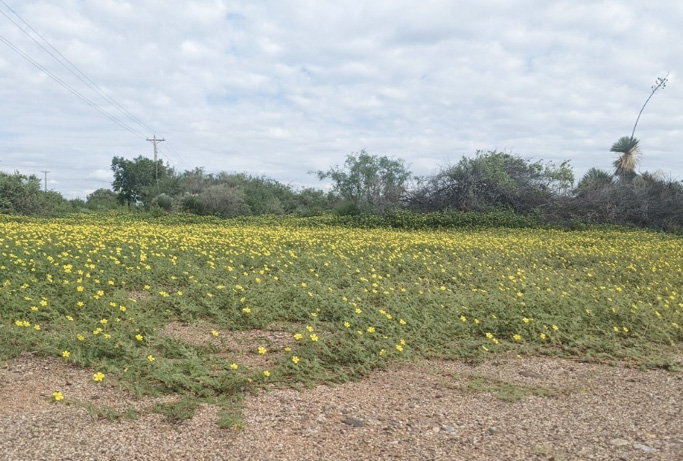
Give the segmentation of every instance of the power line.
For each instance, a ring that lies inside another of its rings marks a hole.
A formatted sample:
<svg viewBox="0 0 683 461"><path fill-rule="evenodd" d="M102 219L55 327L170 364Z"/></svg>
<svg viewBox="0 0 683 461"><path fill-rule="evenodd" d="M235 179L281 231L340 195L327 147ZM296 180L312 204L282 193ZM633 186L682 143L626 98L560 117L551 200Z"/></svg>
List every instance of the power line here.
<svg viewBox="0 0 683 461"><path fill-rule="evenodd" d="M102 99L111 104L120 112L142 128L153 132L154 130L125 109L122 105L107 93L58 50L14 10L2 0L0 2L20 20L26 27L43 41L54 53L48 49L25 30L13 19L4 12L0 10L0 12L20 30L54 59L58 62L73 75L86 85L93 91L99 95Z"/></svg>
<svg viewBox="0 0 683 461"><path fill-rule="evenodd" d="M6 38L0 35L0 41L6 44L9 48L43 72L63 87L105 116L128 131L140 137L144 138L144 135L135 130L107 112L88 98L80 93L72 87L25 53Z"/></svg>
<svg viewBox="0 0 683 461"><path fill-rule="evenodd" d="M99 86L65 56L4 1L0 0L1 4L5 6L21 23L46 44L49 49L41 43L5 12L0 9L0 13L4 16L35 43L68 71L105 101L113 106L129 119L139 126L153 133L155 130L128 111L117 101ZM16 53L32 64L65 88L102 114L128 131L140 137L144 137L141 133L105 110L97 104L76 90L71 86L28 55L9 40L4 37L0 36L0 40ZM184 164L182 157L173 146L167 144L169 149L168 153L176 159L178 163ZM157 145L155 141L155 158L157 154Z"/></svg>

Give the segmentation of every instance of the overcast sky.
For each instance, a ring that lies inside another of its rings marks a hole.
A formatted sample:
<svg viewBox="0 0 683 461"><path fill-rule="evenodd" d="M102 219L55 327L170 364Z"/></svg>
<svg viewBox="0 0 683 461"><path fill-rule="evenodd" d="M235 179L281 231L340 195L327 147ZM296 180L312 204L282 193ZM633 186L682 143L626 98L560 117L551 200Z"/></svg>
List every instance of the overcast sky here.
<svg viewBox="0 0 683 461"><path fill-rule="evenodd" d="M230 171L264 175L294 186L323 186L308 172L344 163L345 155L365 149L372 154L404 159L414 174L427 175L480 150L501 150L537 160L555 161L570 160L578 179L590 166L612 171L611 145L620 137L629 135L655 80L670 73L667 87L657 92L646 107L635 132L643 152L640 171L658 171L683 180L683 24L683 2L676 0L590 1L506 0L488 1L422 0L418 1L204 0L171 2L160 0L0 0L0 170L48 176L48 187L70 198L83 197L98 188L111 186L111 157L153 156L153 145L145 139L154 135L167 139L159 145L161 159L180 171L203 167L207 172ZM47 52L65 57L78 69L72 73ZM61 85L27 58L59 79Z"/></svg>

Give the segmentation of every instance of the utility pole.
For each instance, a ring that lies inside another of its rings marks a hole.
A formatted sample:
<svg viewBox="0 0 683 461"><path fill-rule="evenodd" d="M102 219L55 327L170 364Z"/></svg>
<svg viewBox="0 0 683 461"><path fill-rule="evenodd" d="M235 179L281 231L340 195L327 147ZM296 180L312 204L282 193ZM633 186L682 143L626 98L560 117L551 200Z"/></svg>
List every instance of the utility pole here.
<svg viewBox="0 0 683 461"><path fill-rule="evenodd" d="M152 139L148 138L146 140L150 142L153 142L154 150L155 175L155 177L157 185L157 192L159 191L158 172L158 155L157 144L160 142L165 141L165 138L157 139L155 134L154 134Z"/></svg>
<svg viewBox="0 0 683 461"><path fill-rule="evenodd" d="M51 172L49 171L43 170L40 172L44 173L44 191L47 192L47 174Z"/></svg>

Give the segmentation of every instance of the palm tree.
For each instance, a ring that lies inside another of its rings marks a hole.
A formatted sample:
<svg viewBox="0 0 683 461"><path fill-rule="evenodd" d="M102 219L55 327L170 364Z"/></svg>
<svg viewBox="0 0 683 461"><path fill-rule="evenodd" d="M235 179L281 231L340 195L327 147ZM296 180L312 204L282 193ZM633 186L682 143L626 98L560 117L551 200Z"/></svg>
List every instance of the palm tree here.
<svg viewBox="0 0 683 461"><path fill-rule="evenodd" d="M606 171L595 168L590 168L584 175L577 186L577 191L580 193L587 192L593 190L599 190L611 185L613 181L612 175Z"/></svg>
<svg viewBox="0 0 683 461"><path fill-rule="evenodd" d="M621 137L618 141L614 143L610 151L621 154L618 159L614 161L615 173L618 178L629 181L633 179L636 175L635 170L637 166L641 152L639 146L639 142L634 136L637 125L645 107L659 88L665 88L668 81L668 72L664 78L658 77L655 83L651 88L651 93L641 108L635 123L630 137Z"/></svg>
<svg viewBox="0 0 683 461"><path fill-rule="evenodd" d="M636 175L635 170L639 161L641 153L639 145L639 140L631 136L631 137L624 136L614 143L609 151L621 154L613 164L615 168L615 176L625 180L632 180Z"/></svg>

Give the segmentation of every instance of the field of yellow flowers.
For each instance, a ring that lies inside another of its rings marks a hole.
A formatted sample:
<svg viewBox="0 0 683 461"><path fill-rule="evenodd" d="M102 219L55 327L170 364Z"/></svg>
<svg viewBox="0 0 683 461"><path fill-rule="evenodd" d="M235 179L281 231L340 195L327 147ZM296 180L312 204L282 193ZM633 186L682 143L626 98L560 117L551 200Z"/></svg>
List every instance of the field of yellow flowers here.
<svg viewBox="0 0 683 461"><path fill-rule="evenodd" d="M28 350L94 369L93 383L114 383L142 394L179 393L182 404L189 413L201 400L231 406L239 394L255 386L338 381L360 376L391 361L413 357L444 358L479 357L503 352L575 355L584 358L624 359L652 365L666 365L666 351L679 350L683 337L683 246L680 237L641 231L594 230L577 232L534 229L489 229L436 231L364 230L338 226L308 225L306 219L278 221L271 219L240 222L175 218L143 219L121 216L89 216L52 219L0 217L0 358L8 359ZM190 328L200 340L187 341L168 332L170 328ZM55 391L55 401L69 397ZM226 346L239 341L237 350Z"/></svg>

